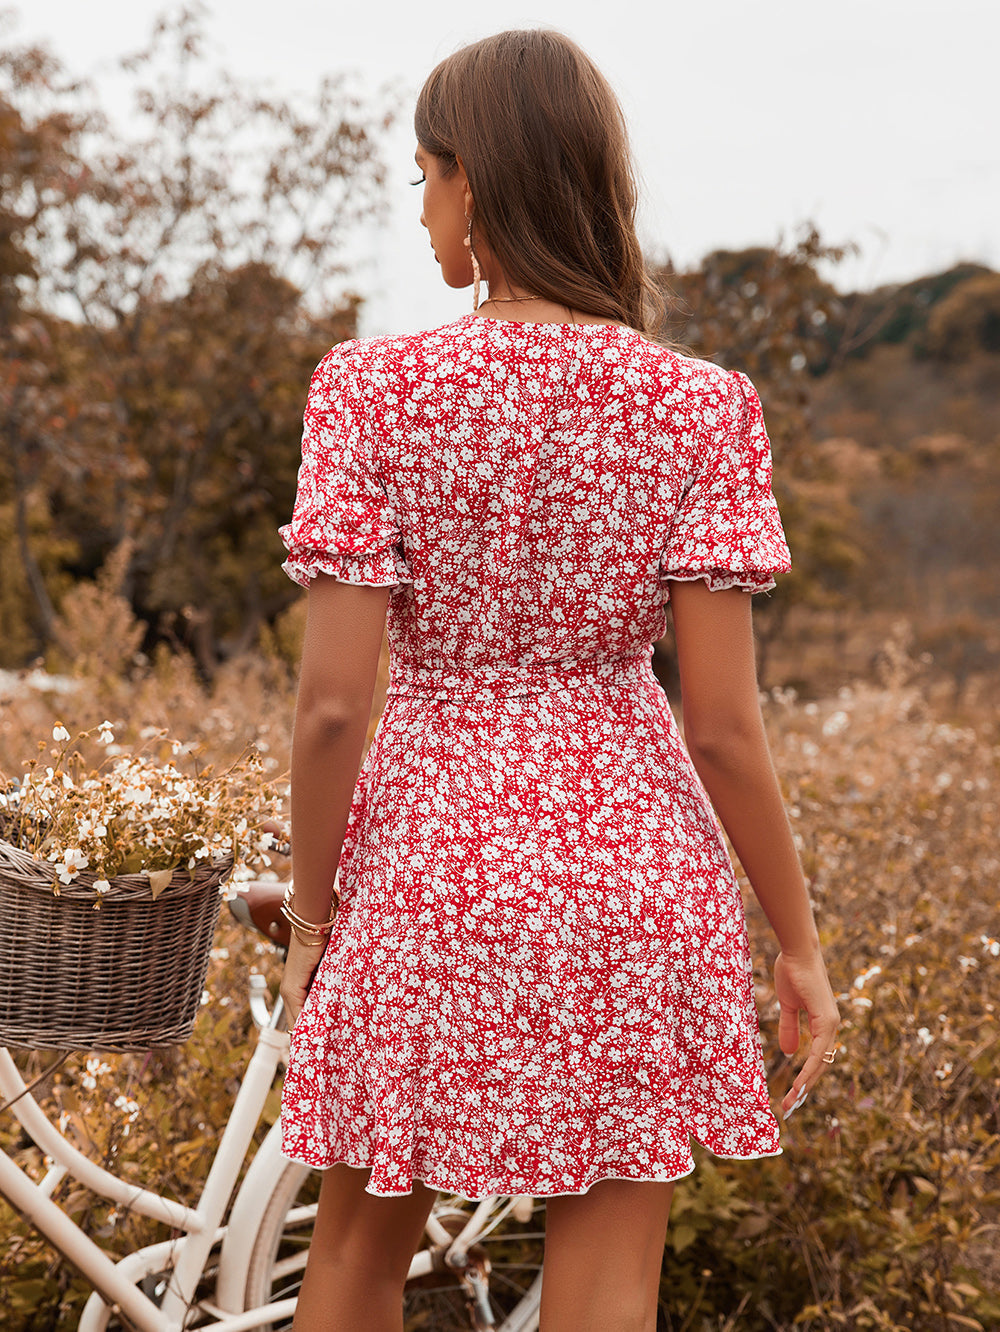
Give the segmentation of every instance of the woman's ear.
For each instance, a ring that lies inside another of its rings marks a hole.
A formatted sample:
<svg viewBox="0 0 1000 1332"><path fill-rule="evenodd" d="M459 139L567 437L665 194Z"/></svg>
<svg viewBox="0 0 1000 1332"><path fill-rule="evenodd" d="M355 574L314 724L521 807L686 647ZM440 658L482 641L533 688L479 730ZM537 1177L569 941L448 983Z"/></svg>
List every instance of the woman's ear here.
<svg viewBox="0 0 1000 1332"><path fill-rule="evenodd" d="M467 217L471 218L474 214L474 201L471 189L465 169L461 157L456 154L456 161L462 186L464 210Z"/></svg>

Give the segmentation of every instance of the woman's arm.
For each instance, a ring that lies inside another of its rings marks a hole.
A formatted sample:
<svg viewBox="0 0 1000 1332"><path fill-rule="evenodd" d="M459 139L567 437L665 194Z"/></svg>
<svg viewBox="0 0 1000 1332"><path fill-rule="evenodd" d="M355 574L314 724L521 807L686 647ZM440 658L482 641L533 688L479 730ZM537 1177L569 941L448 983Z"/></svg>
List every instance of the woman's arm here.
<svg viewBox="0 0 1000 1332"><path fill-rule="evenodd" d="M808 1057L782 1104L787 1113L823 1072L822 1053L831 1050L840 1018L825 968L807 891L768 747L758 699L750 594L737 590L711 592L701 579L669 584L682 693L685 741L693 762L779 942L781 953L775 965L775 987L780 1006L779 1043L785 1054L794 1054L799 1044L799 1010L806 1010L812 1040Z"/></svg>
<svg viewBox="0 0 1000 1332"><path fill-rule="evenodd" d="M299 681L291 757L291 816L295 913L318 924L330 918L334 881L369 724L389 593L388 588L352 585L322 574L315 577L309 589L307 619ZM293 933L281 988L291 1026L305 1001L313 974L323 954L325 940L306 945Z"/></svg>

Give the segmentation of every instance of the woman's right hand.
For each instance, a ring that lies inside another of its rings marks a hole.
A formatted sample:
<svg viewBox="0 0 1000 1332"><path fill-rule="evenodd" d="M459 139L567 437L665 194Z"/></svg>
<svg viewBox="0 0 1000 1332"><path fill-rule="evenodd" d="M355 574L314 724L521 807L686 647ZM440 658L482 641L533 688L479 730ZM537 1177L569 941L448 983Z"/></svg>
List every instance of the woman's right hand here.
<svg viewBox="0 0 1000 1332"><path fill-rule="evenodd" d="M280 989L280 993L285 1007L288 1029L292 1029L306 1001L316 971L322 959L328 941L326 937L315 942L303 943L293 932L288 949Z"/></svg>
<svg viewBox="0 0 1000 1332"><path fill-rule="evenodd" d="M800 1042L800 1012L805 1012L811 1041L806 1059L782 1101L783 1118L787 1119L791 1113L801 1105L828 1065L821 1056L835 1050L835 1039L841 1018L819 947L805 956L781 952L775 962L774 973L775 992L780 1006L779 1043L783 1052L790 1057L797 1052Z"/></svg>

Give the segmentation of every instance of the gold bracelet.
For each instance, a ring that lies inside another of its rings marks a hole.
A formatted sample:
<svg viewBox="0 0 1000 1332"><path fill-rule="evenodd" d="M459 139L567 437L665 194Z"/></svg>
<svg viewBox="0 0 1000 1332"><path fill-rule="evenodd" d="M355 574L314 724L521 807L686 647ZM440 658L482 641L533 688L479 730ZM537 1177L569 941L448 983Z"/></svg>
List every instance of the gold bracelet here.
<svg viewBox="0 0 1000 1332"><path fill-rule="evenodd" d="M290 923L290 928L292 933L301 945L309 947L325 946L328 938L327 934L323 933L312 939L303 939L299 933L298 927L294 924Z"/></svg>
<svg viewBox="0 0 1000 1332"><path fill-rule="evenodd" d="M290 886L286 891L280 910L282 914L293 926L297 926L305 932L320 936L330 931L334 925L341 894L334 888L334 899L333 914L328 922L317 924L306 920L293 910L292 903L294 899L293 891Z"/></svg>
<svg viewBox="0 0 1000 1332"><path fill-rule="evenodd" d="M329 935L331 927L319 928L310 924L282 905L279 912L289 923L292 930L300 930L312 936L314 941L326 939Z"/></svg>

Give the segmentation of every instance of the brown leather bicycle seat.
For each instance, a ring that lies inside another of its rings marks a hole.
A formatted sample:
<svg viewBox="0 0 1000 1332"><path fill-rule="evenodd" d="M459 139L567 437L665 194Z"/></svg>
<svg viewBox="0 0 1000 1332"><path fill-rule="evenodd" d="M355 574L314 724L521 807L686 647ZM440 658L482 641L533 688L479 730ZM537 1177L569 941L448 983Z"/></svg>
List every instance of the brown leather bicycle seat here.
<svg viewBox="0 0 1000 1332"><path fill-rule="evenodd" d="M279 913L287 885L281 882L253 881L240 886L238 896L230 900L229 905L232 915L243 924L256 930L269 941L287 950L291 937L290 923Z"/></svg>

